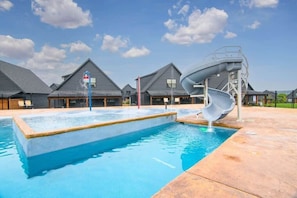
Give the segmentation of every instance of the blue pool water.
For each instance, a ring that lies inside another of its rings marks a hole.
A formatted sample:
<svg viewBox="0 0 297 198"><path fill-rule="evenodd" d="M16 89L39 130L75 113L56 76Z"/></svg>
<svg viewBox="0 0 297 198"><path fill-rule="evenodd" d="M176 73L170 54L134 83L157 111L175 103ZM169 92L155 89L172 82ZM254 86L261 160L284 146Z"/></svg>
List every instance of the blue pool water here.
<svg viewBox="0 0 297 198"><path fill-rule="evenodd" d="M218 128L214 128L214 132L206 132L206 127L175 123L167 124L157 127L147 129L123 136L59 151L30 158L25 158L14 135L11 119L0 119L0 197L6 198L7 197L150 197L168 183L210 153L236 131L232 129Z"/></svg>

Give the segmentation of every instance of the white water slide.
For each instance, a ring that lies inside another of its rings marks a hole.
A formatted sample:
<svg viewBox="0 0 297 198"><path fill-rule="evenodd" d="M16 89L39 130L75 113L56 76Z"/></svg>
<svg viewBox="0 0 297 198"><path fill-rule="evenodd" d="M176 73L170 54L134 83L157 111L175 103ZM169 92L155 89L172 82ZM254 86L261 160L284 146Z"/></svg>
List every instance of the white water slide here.
<svg viewBox="0 0 297 198"><path fill-rule="evenodd" d="M230 94L230 90L226 91L210 88L206 86L198 86L202 83L207 79L215 75L218 75L223 72L234 73L242 69L243 57L241 56L224 56L217 58L213 58L202 64L197 66L182 74L180 80L181 84L188 93L193 96L201 95L206 93L208 96L208 101L205 107L201 111L203 116L207 121L212 122L221 119L227 115L228 113L232 111L235 105L235 101L234 97Z"/></svg>

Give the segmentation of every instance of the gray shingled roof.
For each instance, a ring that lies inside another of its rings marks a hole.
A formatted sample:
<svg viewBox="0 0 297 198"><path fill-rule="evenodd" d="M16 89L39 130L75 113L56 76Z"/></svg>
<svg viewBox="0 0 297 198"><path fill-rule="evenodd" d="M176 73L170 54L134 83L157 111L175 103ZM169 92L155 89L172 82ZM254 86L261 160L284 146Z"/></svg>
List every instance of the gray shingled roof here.
<svg viewBox="0 0 297 198"><path fill-rule="evenodd" d="M137 90L136 92L136 88L134 88L129 84L125 85L122 89L122 92L126 90L127 90L131 91L130 95L136 94ZM125 96L125 93L124 94Z"/></svg>
<svg viewBox="0 0 297 198"><path fill-rule="evenodd" d="M4 75L9 79L10 79L10 82L1 82L4 83L0 85L0 89L1 91L1 86L8 86L4 84L6 83L13 83L19 88L19 92L37 94L48 94L52 91L51 90L41 79L34 74L31 70L21 67L2 61L0 61L0 72ZM18 90L12 90L11 94L15 93ZM4 92L9 92L9 89Z"/></svg>
<svg viewBox="0 0 297 198"><path fill-rule="evenodd" d="M83 90L83 88L79 87L79 79L81 79L83 75L83 71L86 69L91 70L92 76L97 78L97 86L93 88L92 89L92 96L122 96L122 93L120 88L101 70L94 62L89 59L86 61L78 68L72 73L68 75L65 75L66 79L61 83L57 89L50 94L49 97L73 97L78 96L76 97L84 96L87 94L86 90Z"/></svg>
<svg viewBox="0 0 297 198"><path fill-rule="evenodd" d="M292 91L287 95L287 99L297 98L297 89L296 89Z"/></svg>
<svg viewBox="0 0 297 198"><path fill-rule="evenodd" d="M146 91L152 96L168 96L175 95L184 96L188 96L188 95L185 91L181 90L172 90L174 91L166 90L148 90L150 91Z"/></svg>
<svg viewBox="0 0 297 198"><path fill-rule="evenodd" d="M55 91L50 94L51 97L86 97L88 96L88 92L86 91ZM99 96L97 97L103 96L121 96L121 91L116 91L104 90L100 91L96 90L92 90L92 96L94 97Z"/></svg>
<svg viewBox="0 0 297 198"><path fill-rule="evenodd" d="M143 84L146 86L141 87L141 92L144 92L148 90L154 82L158 80L162 75L163 74L169 69L173 67L175 69L181 74L181 73L176 67L173 63L171 63L161 68L155 72L152 73L145 76L142 76L141 79L141 84Z"/></svg>
<svg viewBox="0 0 297 198"><path fill-rule="evenodd" d="M129 84L125 85L122 89L122 90L127 89L135 90L136 92L136 88L134 88Z"/></svg>
<svg viewBox="0 0 297 198"><path fill-rule="evenodd" d="M0 91L0 97L3 98L8 98L17 94L21 92L19 91Z"/></svg>

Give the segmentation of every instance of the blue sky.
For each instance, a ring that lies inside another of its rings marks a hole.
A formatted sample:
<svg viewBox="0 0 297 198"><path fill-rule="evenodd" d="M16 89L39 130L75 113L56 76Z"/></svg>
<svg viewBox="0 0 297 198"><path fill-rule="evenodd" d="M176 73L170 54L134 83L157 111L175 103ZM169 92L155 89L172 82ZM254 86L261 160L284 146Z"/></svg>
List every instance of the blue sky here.
<svg viewBox="0 0 297 198"><path fill-rule="evenodd" d="M291 90L297 88L297 36L297 0L165 0L33 0L0 0L0 59L32 70L37 75L47 84L61 83L63 75L71 73L89 58L99 66L121 89L128 83L135 87L136 78L153 72L170 63L174 63L182 72L199 63L209 54L215 50L224 46L241 46L243 52L249 61L249 82L256 91L273 90Z"/></svg>

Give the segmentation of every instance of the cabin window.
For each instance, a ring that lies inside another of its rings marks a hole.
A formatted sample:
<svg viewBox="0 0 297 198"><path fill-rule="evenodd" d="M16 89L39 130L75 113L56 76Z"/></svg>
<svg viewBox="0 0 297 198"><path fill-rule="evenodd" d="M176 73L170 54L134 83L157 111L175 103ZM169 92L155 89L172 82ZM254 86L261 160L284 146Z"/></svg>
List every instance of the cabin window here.
<svg viewBox="0 0 297 198"><path fill-rule="evenodd" d="M167 79L166 83L167 81L167 87L170 88L176 88L176 79Z"/></svg>
<svg viewBox="0 0 297 198"><path fill-rule="evenodd" d="M91 78L91 85L93 88L96 87L96 78Z"/></svg>

